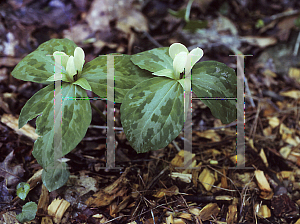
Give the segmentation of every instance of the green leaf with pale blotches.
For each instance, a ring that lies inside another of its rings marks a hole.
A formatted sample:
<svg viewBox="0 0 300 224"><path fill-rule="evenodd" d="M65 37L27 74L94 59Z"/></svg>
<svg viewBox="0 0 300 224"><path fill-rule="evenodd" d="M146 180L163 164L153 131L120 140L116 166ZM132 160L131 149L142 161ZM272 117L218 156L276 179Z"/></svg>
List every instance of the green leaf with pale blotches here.
<svg viewBox="0 0 300 224"><path fill-rule="evenodd" d="M70 173L68 170L67 164L63 162L55 161L55 162L48 165L47 169L44 169L42 173L42 179L43 183L45 186L49 191L50 192L58 189L64 185L67 181L69 177Z"/></svg>
<svg viewBox="0 0 300 224"><path fill-rule="evenodd" d="M153 77L150 73L146 71L139 68L132 63L129 55L124 55L120 56L114 55L114 69L115 89L114 87L115 95L115 103L121 103L124 97L129 90L139 83L143 81ZM92 91L100 97L103 98L107 98L107 64L107 56L100 56L85 65L83 69L82 73L80 77L86 79L91 87Z"/></svg>
<svg viewBox="0 0 300 224"><path fill-rule="evenodd" d="M49 77L46 81L52 81L50 82L56 81L63 80L61 81L69 82L68 76L66 74L62 73L60 74L55 74Z"/></svg>
<svg viewBox="0 0 300 224"><path fill-rule="evenodd" d="M164 69L169 69L173 70L173 60L169 55L169 47L165 47L161 48L157 48L147 51L132 55L131 60L133 63L143 69L147 70L151 72L157 72Z"/></svg>
<svg viewBox="0 0 300 224"><path fill-rule="evenodd" d="M200 62L195 65L192 70L192 89L195 94L200 98L208 98L201 101L206 104L210 108L212 115L221 120L225 124L229 123L237 119L236 103L236 99L227 99L230 98L237 98L237 77L235 71L231 68L222 63L214 61L207 61L203 62ZM208 99L210 98L221 98L219 99Z"/></svg>
<svg viewBox="0 0 300 224"><path fill-rule="evenodd" d="M176 79L174 72L174 70L172 69L164 69L157 72L154 72L153 75L158 76L162 76L167 77L172 79Z"/></svg>
<svg viewBox="0 0 300 224"><path fill-rule="evenodd" d="M85 136L87 129L91 122L91 107L85 90L79 86L66 83L62 83L61 93L62 97L62 103L58 103L60 115L62 110L62 127L61 136L57 136L57 139L61 141L62 149L54 149L54 137L55 133L54 126L54 84L49 85L39 91L30 98L22 109L19 119L19 128L25 125L30 120L37 116L36 125L36 133L41 136L35 141L34 148L32 153L39 163L45 170L51 164L57 159L65 155L75 148L83 138ZM59 122L61 118L57 115L57 121Z"/></svg>
<svg viewBox="0 0 300 224"><path fill-rule="evenodd" d="M54 83L46 79L52 77L55 72L55 61L53 56L50 56L56 51L60 51L64 52L68 55L73 55L74 51L77 46L74 42L68 39L52 39L40 45L36 50L29 54L19 62L12 72L12 76L18 79L26 81L30 81L38 83L49 84ZM62 67L62 73L66 73L65 69L66 68Z"/></svg>
<svg viewBox="0 0 300 224"><path fill-rule="evenodd" d="M126 136L131 146L139 153L141 153L162 148L166 146L173 140L176 138L182 129L184 120L184 116L183 89L177 81L164 77L155 77L139 84L129 91L127 93L121 106L121 122Z"/></svg>
<svg viewBox="0 0 300 224"><path fill-rule="evenodd" d="M79 78L78 80L73 83L74 84L82 87L83 89L91 91L91 87L85 78Z"/></svg>
<svg viewBox="0 0 300 224"><path fill-rule="evenodd" d="M62 83L62 88L61 92L62 96L62 103L58 103L59 109L62 113L62 136L58 136L57 138L62 140L62 146L61 157L65 155L75 148L85 135L88 127L91 121L91 107L85 90L78 86L65 83ZM49 96L43 108L42 113L36 120L36 133L42 136L35 141L33 152L32 153L39 163L45 168L51 163L53 163L54 157L54 105L53 84L44 88ZM29 109L30 112L30 106L40 102L38 102L39 99L43 99L43 95L38 92L26 103L22 110L21 114ZM60 117L57 116L57 121L60 122ZM49 99L50 96L53 99Z"/></svg>

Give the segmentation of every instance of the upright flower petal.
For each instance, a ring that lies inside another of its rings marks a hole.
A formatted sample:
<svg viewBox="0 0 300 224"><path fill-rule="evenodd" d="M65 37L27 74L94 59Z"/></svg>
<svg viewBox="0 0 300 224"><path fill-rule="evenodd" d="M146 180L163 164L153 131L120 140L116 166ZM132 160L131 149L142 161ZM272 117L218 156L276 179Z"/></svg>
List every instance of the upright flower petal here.
<svg viewBox="0 0 300 224"><path fill-rule="evenodd" d="M74 65L74 57L72 56L70 56L67 63L66 70L69 76L69 77L73 79L73 77L76 73L76 69Z"/></svg>
<svg viewBox="0 0 300 224"><path fill-rule="evenodd" d="M74 63L76 70L81 72L82 70L82 69L84 62L85 55L83 49L79 47L76 47L74 53Z"/></svg>
<svg viewBox="0 0 300 224"><path fill-rule="evenodd" d="M199 48L196 48L194 49L188 54L185 68L187 73L189 71L190 71L194 65L195 65L198 60L200 60L203 55L203 50Z"/></svg>
<svg viewBox="0 0 300 224"><path fill-rule="evenodd" d="M202 49L197 47L197 48L194 49L188 54L191 55L191 67L193 67L197 61L198 61L202 58L204 53Z"/></svg>
<svg viewBox="0 0 300 224"><path fill-rule="evenodd" d="M175 43L171 45L169 49L169 53L170 57L174 60L176 55L180 53L181 52L186 52L188 54L189 52L187 48L182 44L179 43Z"/></svg>
<svg viewBox="0 0 300 224"><path fill-rule="evenodd" d="M175 57L173 61L173 67L175 71L175 76L178 80L179 79L181 71L182 72L183 72L186 64L187 58L187 53L185 52L182 52L178 53Z"/></svg>
<svg viewBox="0 0 300 224"><path fill-rule="evenodd" d="M69 58L70 57L63 52L55 51L53 54L55 61L57 61L61 62L61 65L66 68L67 62Z"/></svg>

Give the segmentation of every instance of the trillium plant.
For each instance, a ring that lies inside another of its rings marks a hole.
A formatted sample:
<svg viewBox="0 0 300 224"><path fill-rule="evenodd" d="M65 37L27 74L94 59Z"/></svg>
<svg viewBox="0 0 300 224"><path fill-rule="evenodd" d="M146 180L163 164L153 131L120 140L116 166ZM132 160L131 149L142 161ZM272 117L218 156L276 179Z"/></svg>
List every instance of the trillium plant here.
<svg viewBox="0 0 300 224"><path fill-rule="evenodd" d="M165 147L178 136L182 130L186 114L184 110L184 90L186 86L194 92L210 109L213 115L225 124L236 120L236 101L225 98L236 98L236 76L234 70L222 63L214 61L198 62L203 55L203 49L195 48L190 53L185 46L179 43L175 43L168 47L158 48L132 55L122 55L122 57L114 57L114 99L116 103L121 103L121 121L126 137L133 148L139 153L155 150ZM36 132L39 136L35 142L32 154L40 165L44 168L42 178L44 184L50 192L59 188L65 184L69 176L67 164L54 158L54 140L56 135L53 120L54 116L55 82L60 80L62 101L59 107L62 121L60 142L62 151L61 156L66 155L76 147L85 135L92 119L91 104L87 95L87 90L95 93L101 98L107 98L107 57L100 56L85 64L85 55L83 49L79 47L72 41L68 39L52 39L42 44L33 52L28 55L16 66L12 72L13 77L26 81L30 81L45 84L46 86L33 95L22 108L19 118L19 128L23 127L28 121L36 117ZM54 69L59 67L60 71L58 76ZM192 80L186 76L192 74ZM224 100L215 100L220 97Z"/></svg>

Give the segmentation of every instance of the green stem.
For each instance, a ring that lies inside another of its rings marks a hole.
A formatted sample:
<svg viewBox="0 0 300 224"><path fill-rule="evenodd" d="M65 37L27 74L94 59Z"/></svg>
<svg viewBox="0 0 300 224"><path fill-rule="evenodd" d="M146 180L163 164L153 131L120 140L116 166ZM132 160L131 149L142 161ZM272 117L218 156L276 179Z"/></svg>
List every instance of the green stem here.
<svg viewBox="0 0 300 224"><path fill-rule="evenodd" d="M194 1L195 0L189 0L189 1L186 8L185 19L186 22L189 22L189 18L192 4Z"/></svg>
<svg viewBox="0 0 300 224"><path fill-rule="evenodd" d="M97 113L101 116L101 117L106 123L107 119L106 117L102 112L102 111L97 108L94 104L90 102L93 109L95 109Z"/></svg>

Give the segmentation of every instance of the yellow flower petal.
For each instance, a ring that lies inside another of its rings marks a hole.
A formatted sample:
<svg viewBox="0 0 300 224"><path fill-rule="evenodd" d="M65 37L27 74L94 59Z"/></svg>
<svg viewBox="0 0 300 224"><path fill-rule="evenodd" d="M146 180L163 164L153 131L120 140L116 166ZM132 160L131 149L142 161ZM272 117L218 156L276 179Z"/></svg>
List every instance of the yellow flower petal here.
<svg viewBox="0 0 300 224"><path fill-rule="evenodd" d="M63 52L55 51L53 54L55 62L61 62L61 65L65 67L66 69L67 62L69 58L70 57Z"/></svg>
<svg viewBox="0 0 300 224"><path fill-rule="evenodd" d="M194 49L188 54L191 55L191 66L193 67L197 61L198 61L202 58L204 53L202 49L197 47L197 48Z"/></svg>
<svg viewBox="0 0 300 224"><path fill-rule="evenodd" d="M181 72L183 72L186 64L187 58L187 53L185 52L181 52L179 53L175 56L175 57L173 61L173 67L175 71L175 76L178 80L179 77Z"/></svg>
<svg viewBox="0 0 300 224"><path fill-rule="evenodd" d="M201 57L202 59L203 54L203 50L200 48L198 47L194 49L191 51L192 52L188 54L186 62L185 69L187 71L191 71L191 70L196 63L196 62L200 60Z"/></svg>
<svg viewBox="0 0 300 224"><path fill-rule="evenodd" d="M174 60L176 55L180 53L180 52L184 52L189 53L188 49L182 44L178 43L175 43L171 45L169 49L169 53L170 57Z"/></svg>
<svg viewBox="0 0 300 224"><path fill-rule="evenodd" d="M192 68L196 63L198 61L202 58L203 54L203 50L202 49L197 47L197 48L194 49L188 54L185 68L186 70L186 72L191 70Z"/></svg>
<svg viewBox="0 0 300 224"><path fill-rule="evenodd" d="M77 71L82 71L82 69L84 62L85 55L83 49L79 47L76 47L75 51L74 52L74 64Z"/></svg>
<svg viewBox="0 0 300 224"><path fill-rule="evenodd" d="M76 70L74 64L74 57L72 56L70 56L67 63L66 70L69 76L69 77L73 79L73 77L76 73Z"/></svg>

